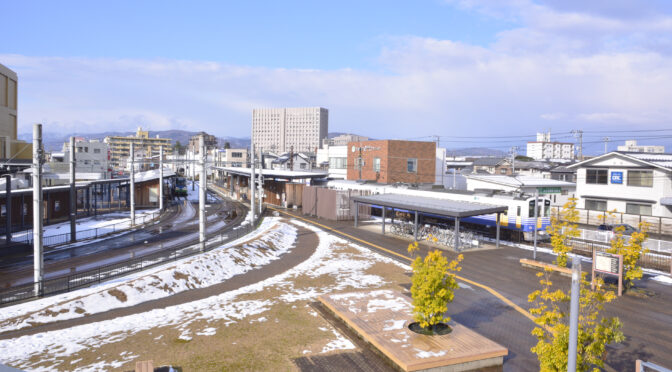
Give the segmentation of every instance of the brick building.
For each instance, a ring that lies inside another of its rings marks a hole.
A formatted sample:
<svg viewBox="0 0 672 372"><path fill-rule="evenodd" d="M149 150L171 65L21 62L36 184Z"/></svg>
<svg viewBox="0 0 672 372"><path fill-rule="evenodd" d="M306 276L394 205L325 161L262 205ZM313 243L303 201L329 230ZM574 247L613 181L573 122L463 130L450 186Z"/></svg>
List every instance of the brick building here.
<svg viewBox="0 0 672 372"><path fill-rule="evenodd" d="M436 144L432 142L393 140L377 140L371 141L349 142L347 148L347 180L359 180L361 167L361 179L375 181L379 183L394 183L398 182L411 183L434 183L435 179L436 151Z"/></svg>

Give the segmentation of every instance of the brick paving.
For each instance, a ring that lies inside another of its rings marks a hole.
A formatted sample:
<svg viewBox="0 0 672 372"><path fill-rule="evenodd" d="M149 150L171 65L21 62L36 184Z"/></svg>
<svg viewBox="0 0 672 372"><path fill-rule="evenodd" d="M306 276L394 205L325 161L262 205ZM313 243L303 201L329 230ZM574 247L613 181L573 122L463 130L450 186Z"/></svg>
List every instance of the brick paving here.
<svg viewBox="0 0 672 372"><path fill-rule="evenodd" d="M672 288L650 280L641 280L636 284L637 290L623 296L608 305L606 314L618 316L622 322L626 341L618 345L608 347L607 370L628 370L634 367L636 359L648 360L668 367L672 365ZM530 333L534 326L533 322L483 289L463 285L456 293L454 302L449 305L449 314L457 321L470 327L485 336L509 348L509 356L505 358L504 371L538 371L536 356L529 350L537 341ZM492 288L519 306L528 309L527 295L538 287L537 270L522 267L518 260L522 258L532 258L532 251L502 245L499 249L484 249L465 252L460 275ZM336 233L342 232L406 256L407 241L366 228L355 228L352 221L329 221L303 216L299 212L294 215L331 227ZM554 274L553 279L557 285L569 288L571 279ZM536 257L541 261L552 262L555 256L539 252ZM421 254L425 254L429 249L428 245L421 243ZM400 258L380 250L380 253L398 259ZM584 271L590 271L590 266L585 264ZM455 256L453 252L446 252L449 257ZM375 251L379 250L366 246Z"/></svg>

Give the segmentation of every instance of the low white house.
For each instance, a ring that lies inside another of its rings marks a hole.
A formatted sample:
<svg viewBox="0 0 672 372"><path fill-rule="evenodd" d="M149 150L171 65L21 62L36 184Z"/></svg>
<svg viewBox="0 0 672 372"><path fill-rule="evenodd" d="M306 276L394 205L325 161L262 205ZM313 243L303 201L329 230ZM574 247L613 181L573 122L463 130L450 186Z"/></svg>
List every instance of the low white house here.
<svg viewBox="0 0 672 372"><path fill-rule="evenodd" d="M348 145L330 145L325 143L322 148L317 150L316 161L318 167L324 169L328 169L330 179L347 179L347 155Z"/></svg>
<svg viewBox="0 0 672 372"><path fill-rule="evenodd" d="M578 208L596 211L614 211L633 215L663 217L672 217L672 154L635 153L625 152L612 152L568 166L568 168L577 170L577 186Z"/></svg>
<svg viewBox="0 0 672 372"><path fill-rule="evenodd" d="M550 198L552 206L563 206L571 197L575 197L576 191L576 183L536 177L520 176L492 175L472 174L466 175L467 185L467 190L472 191L479 190L498 190L512 192L522 192L529 195L533 195L536 191L541 195L546 195Z"/></svg>

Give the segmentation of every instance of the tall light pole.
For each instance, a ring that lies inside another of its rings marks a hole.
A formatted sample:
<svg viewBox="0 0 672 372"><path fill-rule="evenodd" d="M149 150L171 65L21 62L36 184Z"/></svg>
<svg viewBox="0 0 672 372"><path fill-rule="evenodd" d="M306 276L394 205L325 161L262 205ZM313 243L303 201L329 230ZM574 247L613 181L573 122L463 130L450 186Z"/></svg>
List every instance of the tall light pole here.
<svg viewBox="0 0 672 372"><path fill-rule="evenodd" d="M574 256L572 264L572 275L570 305L569 334L568 357L568 362L567 371L576 371L578 342L578 329L579 307L580 288L581 270L581 261L578 256Z"/></svg>
<svg viewBox="0 0 672 372"><path fill-rule="evenodd" d="M42 175L42 164L43 160L42 145L42 124L33 124L33 168L32 172L33 190L33 237L34 259L34 291L36 297L42 294L43 268L43 214ZM6 214L9 215L9 210Z"/></svg>

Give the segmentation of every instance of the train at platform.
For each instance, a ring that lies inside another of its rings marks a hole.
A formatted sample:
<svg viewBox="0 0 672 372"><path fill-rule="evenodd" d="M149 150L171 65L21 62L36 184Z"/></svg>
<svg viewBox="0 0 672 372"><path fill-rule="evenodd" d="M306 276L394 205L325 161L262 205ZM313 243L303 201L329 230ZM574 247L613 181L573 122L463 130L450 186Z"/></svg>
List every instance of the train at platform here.
<svg viewBox="0 0 672 372"><path fill-rule="evenodd" d="M507 212L500 216L500 227L504 237L513 240L521 240L530 241L534 239L535 222L534 211L534 195L517 192L501 192L490 190L479 191L435 190L422 190L404 185L385 185L336 180L327 182L328 187L334 189L367 191L371 194L392 194L413 195L448 200L471 202L502 206L507 206ZM545 196L538 196L537 203L537 218L536 227L538 240L549 239L545 229L550 225L551 199ZM492 231L496 225L496 214L461 218L462 226L480 232ZM452 220L447 217L423 213L425 223L439 223Z"/></svg>
<svg viewBox="0 0 672 372"><path fill-rule="evenodd" d="M175 186L174 195L178 197L182 197L180 196L186 197L188 194L186 177L178 176L175 181Z"/></svg>

